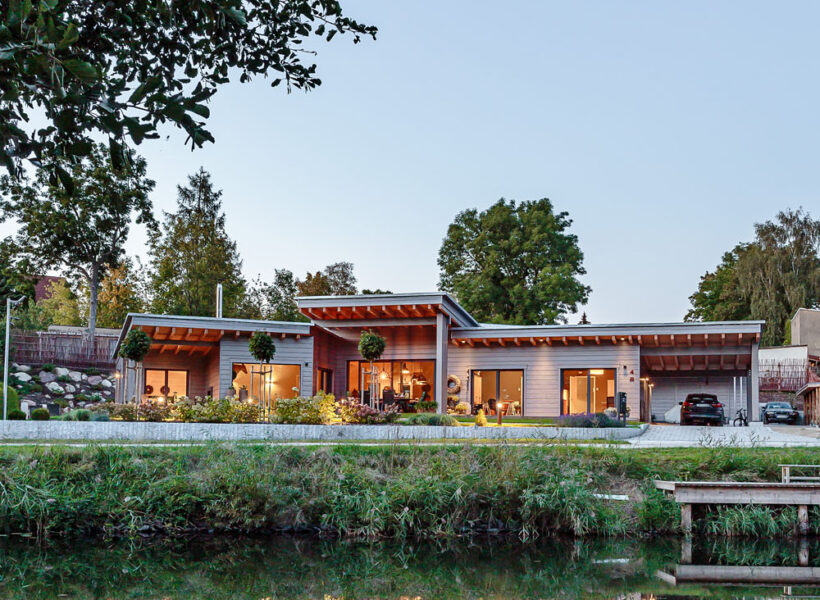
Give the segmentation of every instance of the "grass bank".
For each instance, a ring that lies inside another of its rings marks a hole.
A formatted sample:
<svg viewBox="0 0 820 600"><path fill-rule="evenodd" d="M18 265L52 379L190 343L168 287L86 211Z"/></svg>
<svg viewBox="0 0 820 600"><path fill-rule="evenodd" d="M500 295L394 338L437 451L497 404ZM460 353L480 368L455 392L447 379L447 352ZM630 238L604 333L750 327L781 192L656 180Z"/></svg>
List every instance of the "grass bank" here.
<svg viewBox="0 0 820 600"><path fill-rule="evenodd" d="M594 448L495 446L283 447L217 444L181 447L32 447L0 449L0 526L7 533L32 533L38 535L123 535L151 532L178 535L204 530L240 532L298 531L357 537L444 537L475 533L514 532L525 538L561 533L579 536L632 536L678 532L679 508L651 485L653 479L778 480L780 462L818 464L820 449L700 448L620 451L611 447ZM790 535L794 520L785 513L755 509L719 510L697 521L703 533L725 535ZM603 500L597 494L629 494L630 502ZM819 515L812 513L813 527L820 525Z"/></svg>

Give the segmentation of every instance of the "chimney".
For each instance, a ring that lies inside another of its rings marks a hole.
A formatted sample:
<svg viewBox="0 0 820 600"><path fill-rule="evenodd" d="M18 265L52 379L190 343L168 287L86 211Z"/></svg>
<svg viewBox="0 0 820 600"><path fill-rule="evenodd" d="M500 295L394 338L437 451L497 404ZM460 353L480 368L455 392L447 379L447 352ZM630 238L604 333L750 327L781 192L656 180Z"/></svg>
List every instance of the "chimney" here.
<svg viewBox="0 0 820 600"><path fill-rule="evenodd" d="M216 290L216 318L221 319L223 310L222 309L222 298L223 294L222 292L223 288L221 283L218 283Z"/></svg>

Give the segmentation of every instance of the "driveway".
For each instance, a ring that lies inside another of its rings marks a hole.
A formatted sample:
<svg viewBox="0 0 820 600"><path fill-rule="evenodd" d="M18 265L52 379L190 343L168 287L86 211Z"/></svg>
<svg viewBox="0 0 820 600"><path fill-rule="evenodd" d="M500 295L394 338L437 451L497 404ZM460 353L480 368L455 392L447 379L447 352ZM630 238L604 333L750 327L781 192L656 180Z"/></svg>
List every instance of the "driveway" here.
<svg viewBox="0 0 820 600"><path fill-rule="evenodd" d="M751 423L749 427L718 427L667 425L650 425L643 435L627 440L634 447L707 447L726 446L745 447L766 446L770 447L815 446L820 447L820 430L802 427L767 426L760 423Z"/></svg>

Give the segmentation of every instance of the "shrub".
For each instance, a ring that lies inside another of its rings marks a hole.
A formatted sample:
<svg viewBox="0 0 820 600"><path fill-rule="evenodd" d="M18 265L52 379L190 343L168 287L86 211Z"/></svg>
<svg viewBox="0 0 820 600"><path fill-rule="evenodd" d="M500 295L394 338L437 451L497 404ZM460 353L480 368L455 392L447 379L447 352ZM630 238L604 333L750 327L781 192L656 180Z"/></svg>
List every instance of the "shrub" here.
<svg viewBox="0 0 820 600"><path fill-rule="evenodd" d="M416 411L424 413L435 412L438 406L435 401L421 401L416 404Z"/></svg>
<svg viewBox="0 0 820 600"><path fill-rule="evenodd" d="M457 414L462 415L466 415L469 411L469 407L466 402L460 401L455 406L453 410Z"/></svg>
<svg viewBox="0 0 820 600"><path fill-rule="evenodd" d="M31 419L34 420L46 421L50 419L50 415L49 411L45 408L37 408L31 411Z"/></svg>
<svg viewBox="0 0 820 600"><path fill-rule="evenodd" d="M139 420L151 422L159 422L166 421L171 419L173 409L170 402L160 402L156 400L146 400L140 403L138 413Z"/></svg>
<svg viewBox="0 0 820 600"><path fill-rule="evenodd" d="M56 368L55 364L47 363L43 365L42 366L40 370L47 372L52 372Z"/></svg>
<svg viewBox="0 0 820 600"><path fill-rule="evenodd" d="M60 420L65 421L78 421L77 416L75 412L74 411L70 411L65 413L60 417Z"/></svg>
<svg viewBox="0 0 820 600"><path fill-rule="evenodd" d="M596 413L594 414L574 414L561 416L556 421L556 426L561 427L593 428L612 427L625 427L622 421L612 419L603 413Z"/></svg>
<svg viewBox="0 0 820 600"><path fill-rule="evenodd" d="M274 356L276 349L275 344L271 336L261 331L257 331L252 334L249 343L249 351L254 358L260 362L265 363L270 363Z"/></svg>
<svg viewBox="0 0 820 600"><path fill-rule="evenodd" d="M231 398L216 399L208 396L194 398L178 397L173 406L173 418L180 421L187 422L233 423L253 423L259 421L259 409L257 405Z"/></svg>
<svg viewBox="0 0 820 600"><path fill-rule="evenodd" d="M18 391L10 387L8 389L7 412L8 415L13 411L21 409L20 408ZM0 402L2 402L2 387L0 387Z"/></svg>
<svg viewBox="0 0 820 600"><path fill-rule="evenodd" d="M405 423L409 425L445 426L458 426L458 420L454 417L450 415L442 415L434 413L420 413L411 416L405 420Z"/></svg>
<svg viewBox="0 0 820 600"><path fill-rule="evenodd" d="M26 413L19 409L10 410L7 414L8 420L26 420Z"/></svg>
<svg viewBox="0 0 820 600"><path fill-rule="evenodd" d="M360 403L355 399L349 398L339 402L339 414L343 423L360 424L375 424L392 423L399 417L399 409L398 405L394 405L383 411L372 408L368 405Z"/></svg>
<svg viewBox="0 0 820 600"><path fill-rule="evenodd" d="M78 402L87 402L91 399L87 395L80 393L77 394L75 394L75 401Z"/></svg>
<svg viewBox="0 0 820 600"><path fill-rule="evenodd" d="M316 395L311 397L300 397L288 399L280 399L276 400L274 415L271 420L275 423L294 424L325 424L330 422L335 413L335 396L320 392Z"/></svg>
<svg viewBox="0 0 820 600"><path fill-rule="evenodd" d="M83 374L84 373L88 376L99 375L103 374L101 373L103 372L96 368L91 367L93 368L88 368L83 370Z"/></svg>
<svg viewBox="0 0 820 600"><path fill-rule="evenodd" d="M379 359L385 350L386 344L385 338L371 331L362 331L358 346L358 350L363 359L367 361L374 361Z"/></svg>
<svg viewBox="0 0 820 600"><path fill-rule="evenodd" d="M110 420L110 416L108 412L104 411L97 412L92 412L90 416L90 421L95 422L101 422L105 421L106 422Z"/></svg>
<svg viewBox="0 0 820 600"><path fill-rule="evenodd" d="M77 409L70 412L76 415L76 421L90 421L92 414L90 410L86 409Z"/></svg>
<svg viewBox="0 0 820 600"><path fill-rule="evenodd" d="M64 409L68 407L68 400L67 400L63 398L57 398L53 400L60 408Z"/></svg>
<svg viewBox="0 0 820 600"><path fill-rule="evenodd" d="M113 420L126 421L137 421L136 405L132 403L129 404L118 404L113 406L111 410L110 415Z"/></svg>
<svg viewBox="0 0 820 600"><path fill-rule="evenodd" d="M118 353L119 356L138 363L142 361L150 349L151 341L150 337L145 332L140 329L132 329L127 334Z"/></svg>
<svg viewBox="0 0 820 600"><path fill-rule="evenodd" d="M484 412L481 408L476 415L475 421L475 425L481 427L489 425Z"/></svg>

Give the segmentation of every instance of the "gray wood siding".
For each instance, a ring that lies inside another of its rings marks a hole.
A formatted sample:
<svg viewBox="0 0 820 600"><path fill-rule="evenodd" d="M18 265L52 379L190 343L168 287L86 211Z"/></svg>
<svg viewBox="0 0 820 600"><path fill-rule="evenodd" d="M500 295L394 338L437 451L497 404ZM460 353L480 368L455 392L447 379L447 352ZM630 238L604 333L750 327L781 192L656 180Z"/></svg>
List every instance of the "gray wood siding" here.
<svg viewBox="0 0 820 600"><path fill-rule="evenodd" d="M312 337L303 337L299 340L289 337L285 339L275 338L276 351L273 364L295 364L300 366L301 384L300 394L312 394L313 386L313 353L314 341ZM232 363L257 363L248 350L249 337L241 336L237 338L223 338L220 342L219 354L220 358L219 381L219 388L221 395L225 395L231 386L232 380Z"/></svg>
<svg viewBox="0 0 820 600"><path fill-rule="evenodd" d="M220 386L220 348L218 347L209 353L206 358L206 390L212 387L213 393L213 397L218 398L224 397L224 393Z"/></svg>
<svg viewBox="0 0 820 600"><path fill-rule="evenodd" d="M457 376L461 381L460 400L470 403L470 371L478 369L524 369L524 416L558 416L561 409L561 369L594 368L614 368L616 372L616 389L627 393L627 400L633 418L638 418L640 402L640 348L636 345L590 345L582 346L544 345L500 346L483 347L455 346L450 344L448 359L449 374ZM623 375L623 365L627 365L627 377Z"/></svg>
<svg viewBox="0 0 820 600"><path fill-rule="evenodd" d="M732 410L733 382L732 376L719 376L709 375L707 385L705 376L660 376L652 375L651 380L654 385L652 393L651 408L650 412L659 420L663 420L665 412L684 400L688 394L700 392L714 394L725 406L725 412L730 418L735 414ZM744 399L741 406L745 406L745 397L748 379L744 377Z"/></svg>

